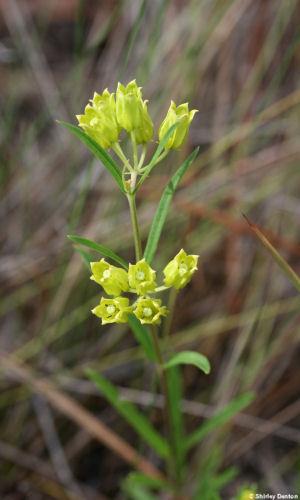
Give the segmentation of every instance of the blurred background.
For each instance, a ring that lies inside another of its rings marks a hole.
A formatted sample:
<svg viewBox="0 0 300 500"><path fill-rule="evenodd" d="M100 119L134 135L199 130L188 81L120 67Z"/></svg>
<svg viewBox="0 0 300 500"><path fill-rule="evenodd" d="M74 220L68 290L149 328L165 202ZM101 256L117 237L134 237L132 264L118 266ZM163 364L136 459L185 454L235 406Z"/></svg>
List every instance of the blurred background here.
<svg viewBox="0 0 300 500"><path fill-rule="evenodd" d="M124 396L152 416L155 426L162 429L161 413L151 395L151 368L144 363L142 353L126 326L103 328L89 310L99 301L99 290L89 279L89 272L65 235L75 233L103 243L130 260L133 256L130 220L125 199L120 196L104 167L55 120L76 122L74 114L80 114L94 91L114 90L118 81L125 83L135 78L142 87L157 129L173 98L177 104L188 101L198 111L185 146L166 160L139 191L138 205L142 234L146 237L161 191L171 173L198 144L201 152L176 193L155 263L159 269L182 247L201 256L200 270L180 297L172 328L173 346L198 350L210 358L213 369L207 378L193 368L184 368L184 407L189 431L237 395L252 389L257 394L253 403L224 428L218 430L191 455L189 467L196 475L200 462L209 473L234 465L238 472L221 494L224 499L232 499L243 485L258 485L258 492L300 493L299 295L254 235L242 216L243 212L258 225L285 259L299 274L300 234L299 104L300 100L300 3L296 0L103 0L0 0L1 213L1 313L0 362L0 495L1 499L83 499L124 498L120 485L132 467L104 442L107 436L96 429L91 414L155 463L155 458L137 442L136 436L85 377L84 369L94 366L122 389Z"/></svg>

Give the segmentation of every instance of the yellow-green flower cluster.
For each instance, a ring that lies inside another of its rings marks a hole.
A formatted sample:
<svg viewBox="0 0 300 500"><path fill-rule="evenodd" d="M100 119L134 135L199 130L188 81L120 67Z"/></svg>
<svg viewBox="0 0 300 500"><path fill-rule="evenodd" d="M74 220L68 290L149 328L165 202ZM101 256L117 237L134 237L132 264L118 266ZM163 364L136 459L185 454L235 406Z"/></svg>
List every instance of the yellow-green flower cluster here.
<svg viewBox="0 0 300 500"><path fill-rule="evenodd" d="M118 142L120 133L122 129L133 135L136 144L144 144L152 140L153 134L153 123L148 110L147 101L143 100L142 91L134 79L125 86L119 82L115 94L110 92L106 88L102 94L94 93L94 97L85 108L84 114L76 116L80 127L93 139L105 149L111 148ZM166 145L166 149L177 149L182 145L187 135L191 121L197 111L195 110L189 111L187 102L178 106L172 101L170 107L159 129L159 139L160 141L172 125L177 124L177 126L169 138Z"/></svg>
<svg viewBox="0 0 300 500"><path fill-rule="evenodd" d="M99 304L91 311L102 320L102 324L113 323L126 323L128 320L128 314L132 313L137 317L142 324L160 324L161 318L167 315L168 311L160 299L152 298L149 294L155 294L162 290L172 287L178 290L184 287L191 280L192 276L197 269L198 255L189 255L182 249L167 265L163 270L164 278L164 285L160 287L157 286L156 277L156 273L147 262L143 259L134 264L129 264L128 271L110 264L103 259L97 262L92 262L91 265L92 274L91 279L100 285L108 295L112 295L112 298L106 298L102 297ZM137 295L136 299L131 305L128 298L120 295L127 292Z"/></svg>

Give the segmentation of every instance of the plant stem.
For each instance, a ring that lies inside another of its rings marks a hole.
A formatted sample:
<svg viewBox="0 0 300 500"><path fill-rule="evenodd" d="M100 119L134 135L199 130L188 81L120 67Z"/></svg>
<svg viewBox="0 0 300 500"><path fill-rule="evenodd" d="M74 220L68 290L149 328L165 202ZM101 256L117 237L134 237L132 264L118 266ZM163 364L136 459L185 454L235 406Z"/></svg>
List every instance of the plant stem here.
<svg viewBox="0 0 300 500"><path fill-rule="evenodd" d="M156 160L154 163L151 163L151 161L146 165L142 168L139 170L142 172L144 172L149 166L151 164L152 168L160 162L168 155L169 151L170 150L164 150L161 154Z"/></svg>
<svg viewBox="0 0 300 500"><path fill-rule="evenodd" d="M138 169L139 171L142 167L144 163L145 158L147 150L147 148L145 144L144 146L143 144L142 151L138 165Z"/></svg>
<svg viewBox="0 0 300 500"><path fill-rule="evenodd" d="M114 151L121 160L129 172L133 173L134 171L134 170L130 164L129 160L126 157L119 143L117 142L113 145L113 149Z"/></svg>
<svg viewBox="0 0 300 500"><path fill-rule="evenodd" d="M167 343L169 337L173 319L175 306L177 297L178 296L178 292L175 288L171 288L169 295L168 306L169 313L165 319L162 332L164 340Z"/></svg>
<svg viewBox="0 0 300 500"><path fill-rule="evenodd" d="M151 325L151 333L157 361L157 367L162 393L164 397L164 418L166 430L170 447L171 456L168 462L169 474L170 479L174 482L174 500L180 498L178 494L180 487L180 479L177 468L176 457L177 453L172 421L172 407L170 397L167 374L164 366L164 362L159 342L157 331L157 327ZM143 252L137 215L135 188L137 179L137 172L131 172L130 186L131 192L128 192L127 196L129 204L134 240L135 247L136 261L142 259Z"/></svg>
<svg viewBox="0 0 300 500"><path fill-rule="evenodd" d="M167 377L162 354L160 346L157 332L157 328L152 324L150 329L152 337L157 360L157 369L160 381L161 388L164 398L164 413L165 425L167 433L171 451L171 456L169 464L169 469L170 479L174 480L178 487L177 467L176 466L176 446L173 439L172 411L170 396ZM177 498L176 494L174 498Z"/></svg>
<svg viewBox="0 0 300 500"><path fill-rule="evenodd" d="M134 240L135 250L136 261L138 261L142 258L143 254L140 233L137 216L137 211L136 207L135 194L131 193L128 193L127 197L128 199L130 211L131 220Z"/></svg>
<svg viewBox="0 0 300 500"><path fill-rule="evenodd" d="M136 170L138 167L138 156L136 140L134 132L131 132L131 137L133 152L133 159L134 169Z"/></svg>

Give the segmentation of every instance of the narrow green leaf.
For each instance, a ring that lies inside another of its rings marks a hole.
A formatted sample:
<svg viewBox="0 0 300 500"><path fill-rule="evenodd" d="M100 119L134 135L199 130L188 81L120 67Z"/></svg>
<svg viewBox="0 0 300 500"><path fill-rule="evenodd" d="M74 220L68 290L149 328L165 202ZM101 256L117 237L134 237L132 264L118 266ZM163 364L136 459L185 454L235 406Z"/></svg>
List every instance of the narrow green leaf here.
<svg viewBox="0 0 300 500"><path fill-rule="evenodd" d="M74 243L82 245L94 250L104 256L112 260L120 265L127 270L128 269L128 265L126 261L121 257L116 254L111 250L107 247L105 246L92 241L92 240L75 235L68 235L67 237Z"/></svg>
<svg viewBox="0 0 300 500"><path fill-rule="evenodd" d="M178 477L182 478L184 464L185 448L184 444L185 440L182 409L182 382L181 373L178 367L175 366L167 370L166 374L170 401L170 414L172 438L175 446L175 461Z"/></svg>
<svg viewBox="0 0 300 500"><path fill-rule="evenodd" d="M114 178L122 192L125 193L125 190L123 185L122 176L118 167L118 166L108 153L95 141L90 137L82 130L78 127L69 123L62 121L57 122L66 128L84 143L97 159L101 161L104 166L110 173Z"/></svg>
<svg viewBox="0 0 300 500"><path fill-rule="evenodd" d="M237 477L239 471L237 467L230 467L216 477L214 479L215 484L218 489L221 490L225 486L230 483L233 479Z"/></svg>
<svg viewBox="0 0 300 500"><path fill-rule="evenodd" d="M247 216L243 214L244 217L248 223L251 229L267 250L268 250L275 261L285 274L286 276L298 291L300 292L300 276L295 272L284 258L280 254L263 233L260 231L258 227L249 220Z"/></svg>
<svg viewBox="0 0 300 500"><path fill-rule="evenodd" d="M155 450L157 454L163 458L167 458L170 453L168 444L165 440L154 428L147 418L141 413L138 410L133 404L123 400L120 396L117 388L101 375L93 370L89 369L86 371L88 376L92 380L112 406L114 407L145 441Z"/></svg>
<svg viewBox="0 0 300 500"><path fill-rule="evenodd" d="M151 337L148 331L132 313L128 317L128 322L131 329L137 341L142 347L148 359L152 361L156 361L156 357Z"/></svg>
<svg viewBox="0 0 300 500"><path fill-rule="evenodd" d="M86 266L89 270L91 269L90 266L90 261L91 263L94 259L94 257L89 253L84 250L83 250L79 248L75 248L75 251L80 255Z"/></svg>
<svg viewBox="0 0 300 500"><path fill-rule="evenodd" d="M188 450L192 447L200 442L207 434L216 429L223 426L225 424L235 415L250 404L253 400L255 396L253 393L246 393L231 401L230 403L220 410L214 415L207 420L187 438L185 442L186 450Z"/></svg>
<svg viewBox="0 0 300 500"><path fill-rule="evenodd" d="M165 144L166 144L169 138L179 124L179 122L174 124L173 124L166 133L160 142L151 160L147 166L144 172L139 181L136 190L140 186L149 175L152 170L155 166L159 157L165 148Z"/></svg>
<svg viewBox="0 0 300 500"><path fill-rule="evenodd" d="M127 481L126 480L123 484L123 490L126 494L128 499L133 500L156 500L157 496L151 493L146 487L139 484L135 484L131 482Z"/></svg>
<svg viewBox="0 0 300 500"><path fill-rule="evenodd" d="M154 478L146 475L140 472L134 472L136 471L129 473L125 481L133 485L137 485L146 486L150 488L157 489L163 489L167 490L170 489L170 485L165 481L161 479Z"/></svg>
<svg viewBox="0 0 300 500"><path fill-rule="evenodd" d="M210 374L210 364L208 359L203 355L197 352L191 351L183 351L176 354L165 364L165 368L170 368L182 364L189 364L193 365L201 370L206 374Z"/></svg>
<svg viewBox="0 0 300 500"><path fill-rule="evenodd" d="M157 247L162 230L166 219L168 211L172 198L179 183L184 174L188 168L194 160L198 153L199 148L196 148L193 152L183 163L172 177L170 181L164 190L153 220L151 226L146 246L144 253L144 257L150 265L154 257Z"/></svg>

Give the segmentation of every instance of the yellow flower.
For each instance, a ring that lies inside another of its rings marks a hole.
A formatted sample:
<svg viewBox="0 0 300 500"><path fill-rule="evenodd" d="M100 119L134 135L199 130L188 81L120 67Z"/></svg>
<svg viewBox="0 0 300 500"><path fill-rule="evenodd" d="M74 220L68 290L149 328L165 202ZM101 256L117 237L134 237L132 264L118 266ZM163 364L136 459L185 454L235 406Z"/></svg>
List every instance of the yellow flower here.
<svg viewBox="0 0 300 500"><path fill-rule="evenodd" d="M102 297L100 301L99 305L92 309L92 313L94 314L102 320L102 325L109 323L126 323L128 319L128 314L133 310L129 305L129 299L124 297L117 297L113 299L104 298Z"/></svg>
<svg viewBox="0 0 300 500"><path fill-rule="evenodd" d="M188 103L181 104L177 108L175 103L172 101L166 116L161 125L159 129L159 140L161 141L173 124L178 123L177 127L175 129L169 138L165 146L166 149L176 149L180 147L183 143L188 133L190 124L197 110L189 111L188 107Z"/></svg>
<svg viewBox="0 0 300 500"><path fill-rule="evenodd" d="M145 297L146 298L140 297L136 302L133 307L134 307L133 312L138 319L139 319L142 324L160 324L162 316L166 316L168 312L167 308L165 306L161 306L161 300L157 299L153 299Z"/></svg>
<svg viewBox="0 0 300 500"><path fill-rule="evenodd" d="M143 101L140 87L138 87L135 80L132 80L126 87L119 82L118 85L116 95L116 112L118 124L128 132L134 132L136 142L139 144L148 142L153 137L153 124L147 109L147 101Z"/></svg>
<svg viewBox="0 0 300 500"><path fill-rule="evenodd" d="M182 248L179 253L169 262L163 271L165 278L165 285L169 287L172 286L177 289L181 289L190 281L192 276L197 269L197 263L199 256L197 255L187 255L185 251Z"/></svg>
<svg viewBox="0 0 300 500"><path fill-rule="evenodd" d="M123 292L128 291L129 287L128 281L128 277L127 273L124 269L113 266L106 262L104 258L97 262L91 262L91 266L92 274L91 279L100 284L108 295L118 296Z"/></svg>
<svg viewBox="0 0 300 500"><path fill-rule="evenodd" d="M157 285L155 280L156 276L155 272L145 260L146 259L142 259L135 264L129 264L128 277L129 285L130 289L134 291L140 295L145 295L150 292L154 291Z"/></svg>
<svg viewBox="0 0 300 500"><path fill-rule="evenodd" d="M85 111L83 115L76 115L80 127L84 129L84 131L102 147L106 149L110 148L118 139L120 129L117 123L116 116L116 107L114 94L110 94L106 88L101 96L95 92L91 103L86 106Z"/></svg>

